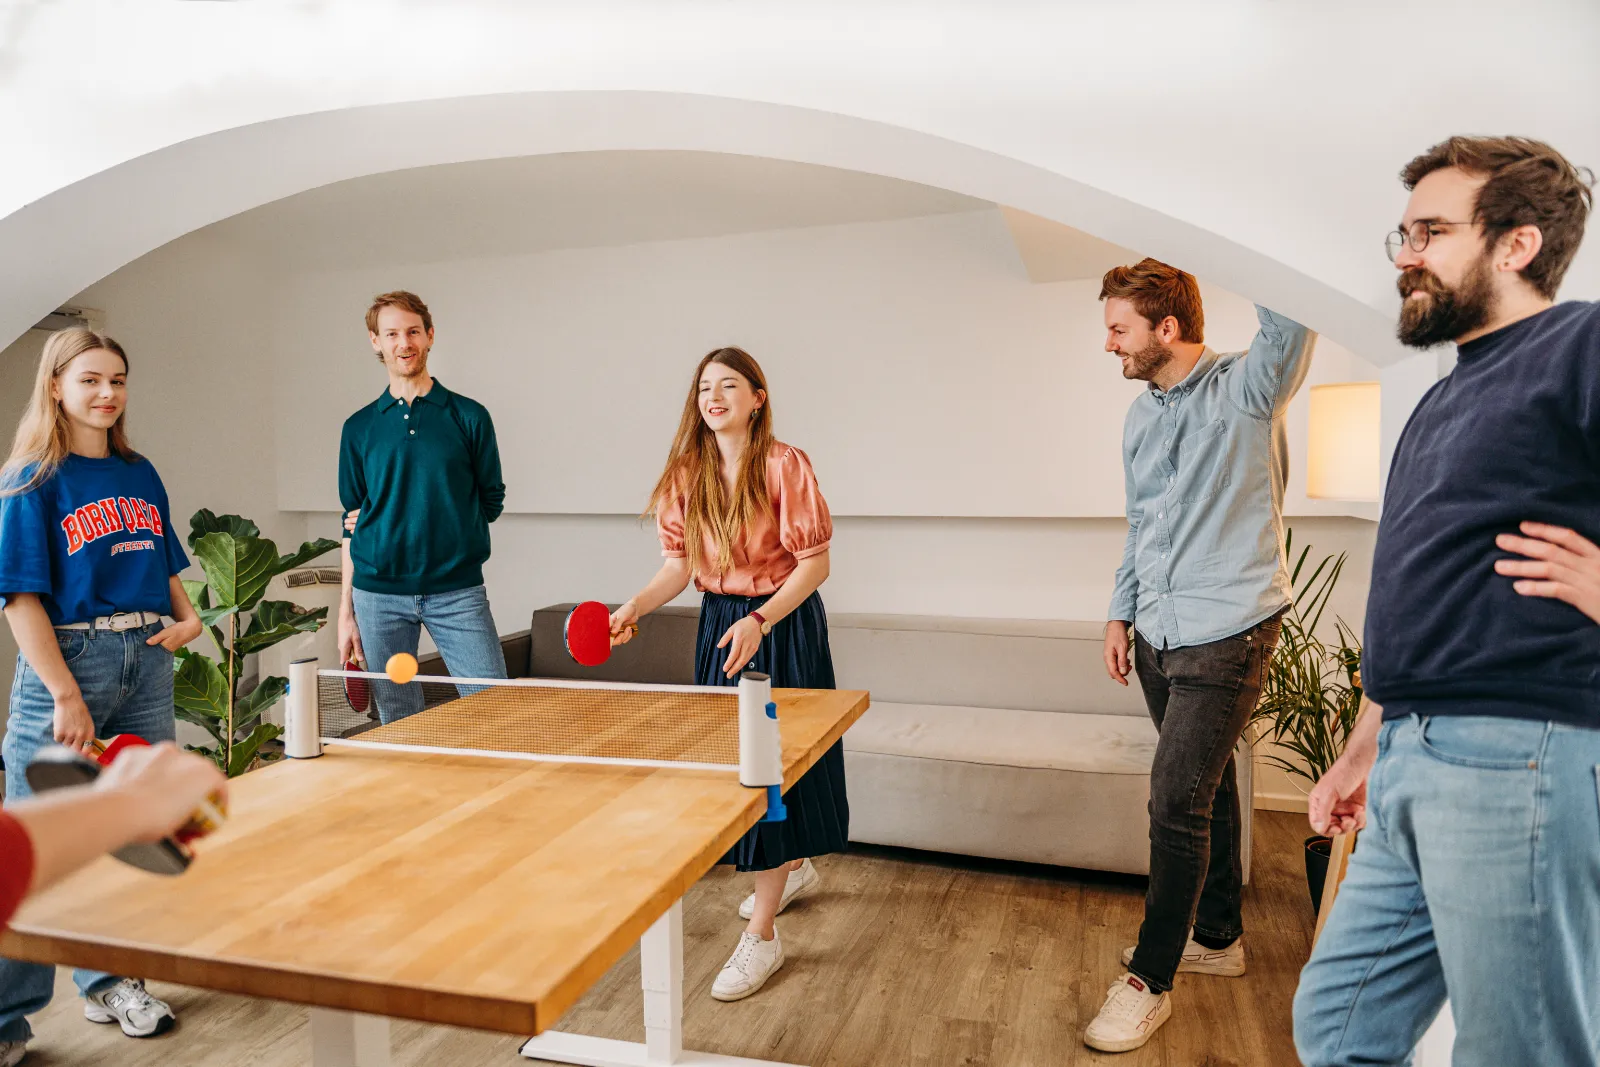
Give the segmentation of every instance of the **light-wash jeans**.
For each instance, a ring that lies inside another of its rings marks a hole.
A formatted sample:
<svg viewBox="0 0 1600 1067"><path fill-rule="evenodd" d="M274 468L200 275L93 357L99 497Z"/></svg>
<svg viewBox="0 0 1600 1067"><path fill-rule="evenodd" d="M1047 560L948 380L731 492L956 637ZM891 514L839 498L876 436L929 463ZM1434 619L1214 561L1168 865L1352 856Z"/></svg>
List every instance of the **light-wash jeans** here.
<svg viewBox="0 0 1600 1067"><path fill-rule="evenodd" d="M1409 717L1384 724L1368 789L1368 826L1359 836L1345 880L1299 986L1294 1007L1296 1045L1306 1067L1409 1064L1415 1046L1448 997L1456 1027L1453 1067L1590 1067L1600 1059L1600 730L1494 717Z"/></svg>
<svg viewBox="0 0 1600 1067"><path fill-rule="evenodd" d="M175 739L173 655L160 646L147 646L146 641L163 627L158 623L123 632L56 630L59 645L94 721L96 737L104 739L126 732L153 743ZM38 750L53 741L54 700L42 681L23 657L19 655L10 698L9 719L3 745L7 802L31 794L25 772ZM32 1031L25 1017L46 1008L53 994L55 967L0 958L0 1041L29 1040ZM97 992L119 981L118 977L81 969L73 974L80 993Z"/></svg>
<svg viewBox="0 0 1600 1067"><path fill-rule="evenodd" d="M383 671L389 658L397 652L417 653L421 628L425 626L440 652L451 675L466 678L505 678L507 674L503 653L484 585L444 593L417 595L374 593L353 589L353 604L362 647L370 670ZM374 682L373 691L381 720L385 725L423 710L422 690L414 685L400 686L381 680ZM477 687L458 687L463 696L475 691Z"/></svg>

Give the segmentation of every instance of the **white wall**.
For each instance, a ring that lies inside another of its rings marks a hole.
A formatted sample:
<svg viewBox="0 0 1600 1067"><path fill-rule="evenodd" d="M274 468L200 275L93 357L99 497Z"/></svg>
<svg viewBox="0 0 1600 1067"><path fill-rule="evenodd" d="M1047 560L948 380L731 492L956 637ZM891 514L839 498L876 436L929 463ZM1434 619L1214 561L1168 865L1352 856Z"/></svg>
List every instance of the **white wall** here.
<svg viewBox="0 0 1600 1067"><path fill-rule="evenodd" d="M999 212L994 211L519 256L327 271L299 262L278 265L288 329L272 331L278 390L278 500L283 510L334 510L339 427L347 415L382 391L384 378L367 345L362 315L372 293L403 285L422 293L434 314L437 340L431 364L447 385L483 401L494 415L508 474L507 510L535 514L638 514L658 474L697 359L712 347L738 343L756 355L769 375L779 436L807 450L838 515L1033 518L1118 516L1124 510L1120 444L1124 412L1143 384L1124 380L1106 353L1097 280L1034 285L1028 278ZM1251 303L1206 284L1207 341L1221 351L1244 349L1257 328ZM1376 377L1376 369L1325 339L1317 349L1315 381ZM1310 514L1366 513L1305 498L1303 464L1295 464L1287 509ZM1297 448L1303 448L1306 397L1301 396L1290 419Z"/></svg>

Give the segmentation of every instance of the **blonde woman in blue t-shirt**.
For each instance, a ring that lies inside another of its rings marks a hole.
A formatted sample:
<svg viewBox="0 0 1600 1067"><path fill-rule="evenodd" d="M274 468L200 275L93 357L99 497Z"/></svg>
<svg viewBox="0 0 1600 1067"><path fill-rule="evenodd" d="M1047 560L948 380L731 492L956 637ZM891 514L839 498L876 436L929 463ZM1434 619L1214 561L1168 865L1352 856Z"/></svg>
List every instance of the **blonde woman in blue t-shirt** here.
<svg viewBox="0 0 1600 1067"><path fill-rule="evenodd" d="M84 749L96 738L132 733L153 744L174 739L173 658L175 651L201 633L201 623L176 575L189 564L170 519L166 490L151 463L131 449L126 431L128 359L118 342L86 328L55 332L45 345L34 389L0 480L0 603L20 649L3 749L8 802L29 793L24 770L41 747L53 742ZM170 1006L149 994L139 980L80 970L74 973L88 1020L116 1024L130 1037L150 1037L169 1029L175 1020ZM0 1067L19 1063L32 1032L25 1017L46 1007L54 985L53 967L0 959Z"/></svg>

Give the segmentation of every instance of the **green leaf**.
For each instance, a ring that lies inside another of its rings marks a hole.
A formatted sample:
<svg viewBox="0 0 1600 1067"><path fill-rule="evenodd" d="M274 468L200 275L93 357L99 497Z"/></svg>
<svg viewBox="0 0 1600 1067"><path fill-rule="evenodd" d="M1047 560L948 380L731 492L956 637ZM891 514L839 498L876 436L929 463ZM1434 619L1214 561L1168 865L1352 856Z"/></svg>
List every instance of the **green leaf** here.
<svg viewBox="0 0 1600 1067"><path fill-rule="evenodd" d="M177 709L216 720L226 721L228 710L228 686L222 670L208 657L181 649L177 655L174 683L174 702ZM185 716L190 722L198 720Z"/></svg>
<svg viewBox="0 0 1600 1067"><path fill-rule="evenodd" d="M315 541L304 542L297 551L279 557L273 573L279 574L302 565L340 547L340 542L324 538L320 538Z"/></svg>
<svg viewBox="0 0 1600 1067"><path fill-rule="evenodd" d="M234 745L227 772L228 778L237 777L248 771L254 762L262 744L281 735L283 729L273 724L258 723L248 736Z"/></svg>
<svg viewBox="0 0 1600 1067"><path fill-rule="evenodd" d="M220 749L206 746L184 745L187 750L196 754L206 757L216 764L219 770L226 771Z"/></svg>
<svg viewBox="0 0 1600 1067"><path fill-rule="evenodd" d="M192 605L198 610L203 610L210 607L209 598L209 588L205 582L192 579L180 579Z"/></svg>
<svg viewBox="0 0 1600 1067"><path fill-rule="evenodd" d="M205 534L220 532L228 533L240 538L252 538L259 537L260 531L256 524L237 515L224 515L219 517L208 509L201 509L191 517L191 530L186 541L192 553L195 549L198 542Z"/></svg>
<svg viewBox="0 0 1600 1067"><path fill-rule="evenodd" d="M197 609L199 617L203 624L209 626L214 626L221 620L235 613L238 609L233 607L219 608L209 608Z"/></svg>
<svg viewBox="0 0 1600 1067"><path fill-rule="evenodd" d="M198 714L182 707L175 707L175 715L178 719L195 724L205 729L216 741L220 745L223 741L223 734L226 729L226 724L221 720L208 715Z"/></svg>
<svg viewBox="0 0 1600 1067"><path fill-rule="evenodd" d="M263 712L278 702L288 689L288 679L277 676L269 676L248 693L240 697L235 703L235 729L244 729L258 720Z"/></svg>
<svg viewBox="0 0 1600 1067"><path fill-rule="evenodd" d="M316 632L323 625L329 609L324 607L308 610L284 601L261 601L256 607L249 625L235 642L235 652L240 655L258 652L300 632Z"/></svg>
<svg viewBox="0 0 1600 1067"><path fill-rule="evenodd" d="M257 537L241 536L226 532L211 532L199 537L193 545L193 550L207 576L214 607L247 610L251 609L263 594L272 576L277 557L275 545L269 540Z"/></svg>

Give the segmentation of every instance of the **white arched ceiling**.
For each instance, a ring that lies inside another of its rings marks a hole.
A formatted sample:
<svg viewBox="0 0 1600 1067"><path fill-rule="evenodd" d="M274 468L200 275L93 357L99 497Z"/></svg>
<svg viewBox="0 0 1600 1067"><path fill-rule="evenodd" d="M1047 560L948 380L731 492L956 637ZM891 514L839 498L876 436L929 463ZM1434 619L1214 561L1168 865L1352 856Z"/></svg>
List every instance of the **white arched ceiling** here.
<svg viewBox="0 0 1600 1067"><path fill-rule="evenodd" d="M1517 131L1548 138L1580 162L1600 162L1599 8L1582 0L1521 3L1515 11L1469 2L1340 6L1251 3L896 5L876 10L825 0L800 8L763 3L314 3L130 5L70 1L11 9L0 35L0 139L33 149L10 155L0 183L0 337L15 336L61 300L150 249L233 213L337 180L427 164L576 151L673 149L738 153L852 169L929 184L1015 207L1180 264L1227 288L1281 308L1379 363L1392 361L1392 273L1377 248L1404 203L1393 173L1412 154L1451 132ZM1568 295L1600 296L1599 258L1590 248L1568 284ZM1536 55L1507 48L1506 19L1539 44Z"/></svg>

